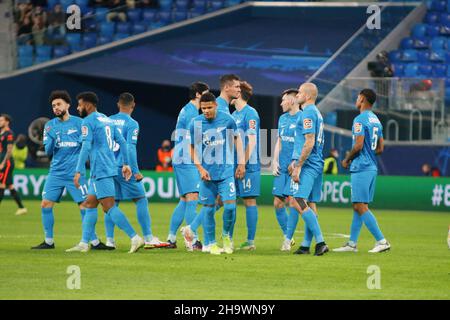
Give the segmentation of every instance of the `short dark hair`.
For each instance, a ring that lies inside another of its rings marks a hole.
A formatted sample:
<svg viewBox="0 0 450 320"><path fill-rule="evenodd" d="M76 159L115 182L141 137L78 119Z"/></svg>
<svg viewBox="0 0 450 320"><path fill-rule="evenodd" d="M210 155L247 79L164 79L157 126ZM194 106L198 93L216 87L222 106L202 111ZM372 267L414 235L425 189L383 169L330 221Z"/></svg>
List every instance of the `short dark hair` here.
<svg viewBox="0 0 450 320"><path fill-rule="evenodd" d="M81 92L83 93L79 93L76 98L78 100L82 100L86 102L88 102L94 105L95 106L97 106L99 101L98 96L93 92Z"/></svg>
<svg viewBox="0 0 450 320"><path fill-rule="evenodd" d="M298 93L298 89L294 88L291 88L284 90L281 95L282 98L285 95L297 95Z"/></svg>
<svg viewBox="0 0 450 320"><path fill-rule="evenodd" d="M241 98L246 102L248 102L252 96L253 94L253 88L249 83L245 81L241 81L240 83L241 93Z"/></svg>
<svg viewBox="0 0 450 320"><path fill-rule="evenodd" d="M198 81L193 83L192 83L189 88L189 99L193 100L194 98L195 100L196 96L197 93L202 94L204 91L209 90L209 85L203 82Z"/></svg>
<svg viewBox="0 0 450 320"><path fill-rule="evenodd" d="M119 97L119 103L123 104L125 106L130 106L135 100L133 95L132 94L128 92L123 92L125 93L121 93Z"/></svg>
<svg viewBox="0 0 450 320"><path fill-rule="evenodd" d="M66 90L55 90L51 92L49 99L49 103L52 104L52 102L56 99L60 99L64 100L67 104L71 104L71 98L69 94Z"/></svg>
<svg viewBox="0 0 450 320"><path fill-rule="evenodd" d="M361 90L360 95L363 95L371 106L372 105L376 102L376 93L371 89L366 89L368 88Z"/></svg>
<svg viewBox="0 0 450 320"><path fill-rule="evenodd" d="M220 77L220 88L223 89L226 84L230 82L235 80L240 81L240 77L234 74L227 74Z"/></svg>
<svg viewBox="0 0 450 320"><path fill-rule="evenodd" d="M1 115L0 113L0 117L6 118L5 119L10 125L12 122L12 118L9 114L3 113Z"/></svg>
<svg viewBox="0 0 450 320"><path fill-rule="evenodd" d="M201 96L200 103L205 102L216 102L216 98L214 94L210 92L208 92L206 93Z"/></svg>

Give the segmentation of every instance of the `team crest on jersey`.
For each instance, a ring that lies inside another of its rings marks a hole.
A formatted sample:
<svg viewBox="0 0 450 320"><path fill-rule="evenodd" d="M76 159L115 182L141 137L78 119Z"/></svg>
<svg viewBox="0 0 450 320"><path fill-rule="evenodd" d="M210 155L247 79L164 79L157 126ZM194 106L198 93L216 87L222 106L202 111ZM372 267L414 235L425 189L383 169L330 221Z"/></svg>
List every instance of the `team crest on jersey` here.
<svg viewBox="0 0 450 320"><path fill-rule="evenodd" d="M303 128L306 129L312 129L312 119L306 118L308 119L304 119L303 122Z"/></svg>
<svg viewBox="0 0 450 320"><path fill-rule="evenodd" d="M139 131L140 130L136 129L133 131L133 137L132 138L133 140L137 140Z"/></svg>
<svg viewBox="0 0 450 320"><path fill-rule="evenodd" d="M256 129L256 120L249 120L249 128L252 129Z"/></svg>
<svg viewBox="0 0 450 320"><path fill-rule="evenodd" d="M85 138L88 134L88 127L86 126L82 126L82 134Z"/></svg>
<svg viewBox="0 0 450 320"><path fill-rule="evenodd" d="M355 123L354 128L354 132L356 133L360 133L362 130L362 124L360 123Z"/></svg>

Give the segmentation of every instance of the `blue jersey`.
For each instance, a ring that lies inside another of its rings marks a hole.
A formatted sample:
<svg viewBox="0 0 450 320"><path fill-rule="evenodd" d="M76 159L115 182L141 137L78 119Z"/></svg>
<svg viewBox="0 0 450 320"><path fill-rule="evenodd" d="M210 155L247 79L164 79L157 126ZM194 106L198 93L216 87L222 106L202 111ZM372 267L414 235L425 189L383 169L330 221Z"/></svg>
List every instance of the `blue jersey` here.
<svg viewBox="0 0 450 320"><path fill-rule="evenodd" d="M202 114L193 119L190 125L191 142L195 147L196 154L200 159L201 164L209 173L212 181L223 180L234 176L234 137L238 134L236 124L231 116L223 112L217 112L216 118L209 120Z"/></svg>
<svg viewBox="0 0 450 320"><path fill-rule="evenodd" d="M128 145L128 158L133 174L138 173L139 169L137 163L137 156L136 147L138 139L139 133L139 125L137 121L133 119L130 115L125 113L120 112L116 114L109 117L113 122L117 129L121 134L126 141ZM124 162L122 156L120 152L120 148L119 144L115 143L113 148L116 160L117 166L121 168Z"/></svg>
<svg viewBox="0 0 450 320"><path fill-rule="evenodd" d="M304 135L313 133L315 136L315 141L314 146L308 158L304 163L303 168L310 168L322 174L324 162L323 157L324 133L324 125L321 113L315 105L310 105L303 107L303 111L299 115L296 127L294 147L292 158L294 160L298 160L301 154L305 139Z"/></svg>
<svg viewBox="0 0 450 320"><path fill-rule="evenodd" d="M47 122L44 130L43 141L46 153L53 156L50 166L49 174L54 176L65 177L69 179L73 178L81 147L81 129L82 119L71 115L67 121L62 121L58 118L55 118Z"/></svg>
<svg viewBox="0 0 450 320"><path fill-rule="evenodd" d="M286 173L288 172L288 167L292 160L292 156L294 148L295 134L296 126L300 112L300 111L293 115L286 113L280 116L278 124L278 135L280 139L281 143L281 149L279 155L279 164L281 172Z"/></svg>
<svg viewBox="0 0 450 320"><path fill-rule="evenodd" d="M217 110L217 111L224 112L228 114L230 114L229 107L229 105L227 101L221 97L220 96L216 99L217 105L218 103Z"/></svg>
<svg viewBox="0 0 450 320"><path fill-rule="evenodd" d="M244 151L248 144L250 135L256 135L256 145L246 165L246 172L255 172L260 171L260 152L259 148L260 130L260 119L257 111L253 107L246 105L239 111L237 110L233 112L232 116L235 121L238 130L240 135L243 139ZM235 162L237 165L237 154L235 157Z"/></svg>
<svg viewBox="0 0 450 320"><path fill-rule="evenodd" d="M377 163L375 151L376 150L379 138L383 138L383 128L377 116L371 110L366 110L359 115L354 119L352 128L353 144L354 145L356 136L364 136L364 142L363 147L356 158L355 157L351 163L350 170L351 172L372 171L377 171Z"/></svg>
<svg viewBox="0 0 450 320"><path fill-rule="evenodd" d="M117 129L112 120L103 114L96 111L84 118L82 124L82 136L83 146L77 166L77 172L84 172L84 167L87 156L84 152L85 149L90 158L90 172L91 178L98 179L109 177L117 176L117 167L116 160L113 149L114 147L114 142L118 142L120 146L123 158L125 156L124 164L128 164L127 147L126 143L124 139Z"/></svg>
<svg viewBox="0 0 450 320"><path fill-rule="evenodd" d="M186 168L195 168L190 156L190 124L192 120L199 115L199 111L193 103L189 102L181 110L178 117L176 125L175 140L175 144L173 156L173 166L181 167Z"/></svg>

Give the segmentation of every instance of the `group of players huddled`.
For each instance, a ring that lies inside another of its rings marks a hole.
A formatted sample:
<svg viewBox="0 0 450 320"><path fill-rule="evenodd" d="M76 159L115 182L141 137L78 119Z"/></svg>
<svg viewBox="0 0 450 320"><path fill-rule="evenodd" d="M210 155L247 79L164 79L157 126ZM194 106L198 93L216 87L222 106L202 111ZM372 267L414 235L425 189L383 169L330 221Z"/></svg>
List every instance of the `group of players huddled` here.
<svg viewBox="0 0 450 320"><path fill-rule="evenodd" d="M65 188L80 207L82 226L81 243L65 251L115 250L114 233L115 226L124 231L131 240L130 254L142 248L176 248L176 233L181 230L187 250L207 252L216 255L234 252L233 236L236 219L236 197L242 198L246 210L247 240L239 246L239 250L256 250L255 239L258 217L257 199L260 194L260 120L257 110L247 104L253 93L252 85L230 73L220 78L220 96L216 98L205 82L194 82L189 89L189 102L180 110L174 134L175 145L173 163L180 200L172 215L167 243L152 235L150 215L140 172L137 164L136 147L140 126L131 116L135 106L134 97L129 93L122 93L118 100L119 113L108 117L96 110L99 104L97 94L85 91L76 96L80 118L69 114L71 99L67 91L53 91L49 99L55 117L46 124L44 131L45 152L53 158L45 184L41 203L45 240L33 249L54 249L53 228L54 224L53 207L61 198ZM322 234L318 219L317 203L321 197L323 164L324 126L322 115L315 104L318 94L317 86L312 83L304 83L297 89L288 89L281 94L283 113L278 122L278 136L272 163L274 204L276 216L283 235L281 251L290 251L294 243L293 237L300 215L304 221L304 238L295 254L309 254L312 240L316 242L314 254L320 256L329 251ZM391 249L367 205L373 200L377 170L376 155L383 151L382 124L371 110L377 96L371 89L364 89L359 93L356 105L360 112L353 122L353 147L342 162L343 168L350 168L352 189L353 215L350 240L335 252L357 251L356 243L363 223L376 239L375 247L368 252L382 252ZM137 219L143 231L140 237L119 207L119 202L132 199L136 206ZM105 215L106 243L102 243L96 234L97 207L100 202ZM222 248L217 243L215 215L223 206ZM203 245L198 236L198 228L203 227ZM86 175L86 163L90 161L90 180ZM201 209L197 214L197 206L200 201ZM230 115L230 105L236 110Z"/></svg>

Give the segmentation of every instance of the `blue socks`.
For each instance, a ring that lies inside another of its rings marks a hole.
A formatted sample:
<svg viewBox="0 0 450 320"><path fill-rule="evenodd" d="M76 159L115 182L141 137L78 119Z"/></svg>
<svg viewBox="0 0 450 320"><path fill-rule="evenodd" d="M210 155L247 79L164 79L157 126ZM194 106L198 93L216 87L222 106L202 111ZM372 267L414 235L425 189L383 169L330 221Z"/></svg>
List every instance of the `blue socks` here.
<svg viewBox="0 0 450 320"><path fill-rule="evenodd" d="M195 200L191 201L186 201L185 208L185 215L186 225L190 225L193 221L197 215L196 213L197 203L198 205L198 200Z"/></svg>
<svg viewBox="0 0 450 320"><path fill-rule="evenodd" d="M180 200L173 213L171 218L170 225L169 234L169 238L172 242L176 241L176 237L175 240L170 239L171 237L175 237L177 231L181 225L184 219L186 206L186 202Z"/></svg>
<svg viewBox="0 0 450 320"><path fill-rule="evenodd" d="M84 218L86 214L86 209L80 209L81 218L82 224L84 219ZM98 238L95 232L95 227L94 225L94 230L92 234L91 233L91 238L89 240L93 241L98 239Z"/></svg>
<svg viewBox="0 0 450 320"><path fill-rule="evenodd" d="M368 229L377 241L384 239L384 237L377 223L377 221L374 215L372 214L370 210L368 210L363 215L362 213L361 218L364 223Z"/></svg>
<svg viewBox="0 0 450 320"><path fill-rule="evenodd" d="M113 206L106 214L109 215L115 225L116 225L122 230L131 238L133 238L136 234L136 233L126 217L117 206Z"/></svg>
<svg viewBox="0 0 450 320"><path fill-rule="evenodd" d="M81 241L85 243L89 243L90 239L91 241L95 232L95 226L97 221L98 215L97 208L88 208L86 209L85 210L85 214L82 221L82 237Z"/></svg>
<svg viewBox="0 0 450 320"><path fill-rule="evenodd" d="M255 238L256 230L257 226L258 214L257 206L247 206L246 209L246 215L247 225L248 235L247 239L249 242L253 242Z"/></svg>
<svg viewBox="0 0 450 320"><path fill-rule="evenodd" d="M309 208L308 209L308 210L303 213L302 217L305 222L307 228L310 229L316 240L316 243L319 243L324 242L323 236L316 216L314 212Z"/></svg>
<svg viewBox="0 0 450 320"><path fill-rule="evenodd" d="M292 239L293 236L298 223L299 218L299 214L297 210L295 208L291 207L289 209L290 212L288 218L286 232L286 238L288 239Z"/></svg>
<svg viewBox="0 0 450 320"><path fill-rule="evenodd" d="M236 204L234 203L226 203L224 204L223 223L223 229L222 233L223 235L227 235L231 237L230 234L233 223L235 221L235 217L234 216L236 212Z"/></svg>
<svg viewBox="0 0 450 320"><path fill-rule="evenodd" d="M360 215L355 211L353 214L353 218L351 226L350 237L350 242L352 242L356 245L357 242L359 237L360 232L362 227L363 221Z"/></svg>
<svg viewBox="0 0 450 320"><path fill-rule="evenodd" d="M275 209L276 215L277 220L284 235L286 236L287 232L287 225L288 215L285 207L281 207L283 208L277 208Z"/></svg>
<svg viewBox="0 0 450 320"><path fill-rule="evenodd" d="M190 224L191 230L196 234L199 227L199 226L203 224L204 215L204 211L202 209L199 214L196 215L196 216Z"/></svg>
<svg viewBox="0 0 450 320"><path fill-rule="evenodd" d="M111 241L114 237L114 227L115 227L114 223L111 218L110 215L106 214L105 213L104 218L105 227L106 235L107 239L111 239Z"/></svg>
<svg viewBox="0 0 450 320"><path fill-rule="evenodd" d="M313 234L312 231L308 228L306 224L305 223L304 229L305 227L305 231L304 238L301 244L302 247L310 247L313 238Z"/></svg>
<svg viewBox="0 0 450 320"><path fill-rule="evenodd" d="M148 206L148 201L146 197L144 197L140 199L135 203L136 207L137 219L141 227L143 235L146 241L150 241L148 240L152 237L151 224L151 220L149 211Z"/></svg>
<svg viewBox="0 0 450 320"><path fill-rule="evenodd" d="M203 206L202 210L203 212L203 226L205 234L205 243L207 239L207 244L212 244L216 243L215 236L215 208L213 207L209 207Z"/></svg>
<svg viewBox="0 0 450 320"><path fill-rule="evenodd" d="M41 208L42 220L45 236L46 239L53 239L53 233L54 221L53 208Z"/></svg>

